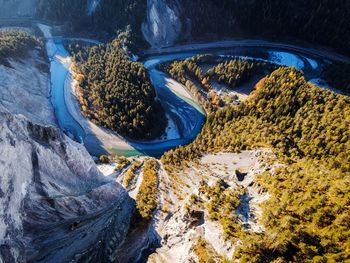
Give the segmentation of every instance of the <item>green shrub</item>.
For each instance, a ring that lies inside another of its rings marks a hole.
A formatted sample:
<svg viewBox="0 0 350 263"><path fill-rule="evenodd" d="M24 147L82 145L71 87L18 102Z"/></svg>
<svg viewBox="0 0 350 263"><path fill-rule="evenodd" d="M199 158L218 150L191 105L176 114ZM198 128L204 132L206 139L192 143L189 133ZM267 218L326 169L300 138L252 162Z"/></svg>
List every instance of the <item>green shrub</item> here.
<svg viewBox="0 0 350 263"><path fill-rule="evenodd" d="M153 211L156 209L158 204L157 199L157 190L158 182L157 169L158 169L156 160L151 159L146 161L143 171L143 180L136 198L136 206L143 219L147 220L151 219Z"/></svg>
<svg viewBox="0 0 350 263"><path fill-rule="evenodd" d="M101 155L99 158L99 160L101 163L108 164L110 161L109 157L106 155Z"/></svg>

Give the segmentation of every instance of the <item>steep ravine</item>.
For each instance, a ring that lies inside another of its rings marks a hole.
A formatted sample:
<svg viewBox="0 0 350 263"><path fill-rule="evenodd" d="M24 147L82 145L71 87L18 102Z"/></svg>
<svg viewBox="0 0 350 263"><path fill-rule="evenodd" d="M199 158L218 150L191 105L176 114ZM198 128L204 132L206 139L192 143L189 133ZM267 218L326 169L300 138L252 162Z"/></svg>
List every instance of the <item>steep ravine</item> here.
<svg viewBox="0 0 350 263"><path fill-rule="evenodd" d="M188 202L191 194L197 193L201 177L213 182L219 178L227 176L233 187L242 186L246 188L247 192L242 201L242 209L237 212L249 229L258 232L263 228L254 221L260 214L259 203L269 197L267 193L259 194L259 188L254 184L255 174L259 172L261 163L257 161L253 162L245 179L240 183L233 177L238 167L226 170L228 175L223 175L224 167L232 165L232 156L228 156L229 161L223 162L223 155L211 156L201 161L203 165L199 167L195 166L182 173L184 178L172 178L166 173L160 172L159 198L162 210L156 211L154 225L144 228L129 229L135 205L125 190L111 177L103 177L84 147L68 138L59 130L53 127L48 118L45 123L39 121L45 117L33 107L29 113L12 112L21 108L6 101L8 105L0 106L0 182L0 206L3 210L0 216L0 263L15 262L134 262L151 243L159 240L163 245L149 258L149 262L188 262L196 259L192 249L199 237L205 237L215 250L228 257L232 255L233 245L223 242L221 227L209 221L205 213L197 225L196 218L189 218L183 208ZM148 12L149 16L143 26L144 36L153 47L160 47L174 44L180 35L182 25L179 19L179 8L176 2L161 0L148 0ZM242 162L241 156L235 156L237 164ZM44 89L45 103L49 102ZM27 98L35 97L32 92ZM54 115L48 110L48 116ZM20 113L25 116L14 115ZM305 65L310 66L308 61Z"/></svg>

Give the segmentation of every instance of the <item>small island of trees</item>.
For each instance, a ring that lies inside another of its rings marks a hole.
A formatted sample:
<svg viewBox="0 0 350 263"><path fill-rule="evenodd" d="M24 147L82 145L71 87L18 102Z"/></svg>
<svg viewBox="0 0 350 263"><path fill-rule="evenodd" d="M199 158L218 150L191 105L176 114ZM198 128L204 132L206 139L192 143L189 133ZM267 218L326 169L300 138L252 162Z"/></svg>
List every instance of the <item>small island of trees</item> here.
<svg viewBox="0 0 350 263"><path fill-rule="evenodd" d="M151 84L149 76L142 63L130 61L121 46L122 41L120 37L109 44L80 49L74 56L76 70L80 77L80 84L78 88L78 97L83 114L97 124L111 129L124 136L136 139L149 139L159 137L164 131L166 124L166 119L164 111L156 97L155 91Z"/></svg>

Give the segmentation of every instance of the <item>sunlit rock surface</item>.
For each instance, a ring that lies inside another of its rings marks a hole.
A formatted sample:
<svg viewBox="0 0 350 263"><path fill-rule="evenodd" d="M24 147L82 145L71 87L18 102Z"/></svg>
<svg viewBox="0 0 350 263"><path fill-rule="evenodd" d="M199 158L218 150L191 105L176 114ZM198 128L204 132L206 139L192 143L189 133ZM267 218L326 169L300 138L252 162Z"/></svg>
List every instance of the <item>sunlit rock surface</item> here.
<svg viewBox="0 0 350 263"><path fill-rule="evenodd" d="M56 120L53 108L50 102L50 77L47 63L43 57L36 51L31 51L26 59L21 60L15 59L10 59L7 66L0 64L0 104L13 114L20 114L25 116L33 122L45 124L56 125Z"/></svg>
<svg viewBox="0 0 350 263"><path fill-rule="evenodd" d="M118 250L127 233L131 216L134 208L134 204L122 187L113 180L102 176L97 169L95 164L83 146L72 141L55 128L37 125L32 123L22 116L14 116L1 106L0 111L0 165L1 169L0 184L0 262L111 262L122 255Z"/></svg>

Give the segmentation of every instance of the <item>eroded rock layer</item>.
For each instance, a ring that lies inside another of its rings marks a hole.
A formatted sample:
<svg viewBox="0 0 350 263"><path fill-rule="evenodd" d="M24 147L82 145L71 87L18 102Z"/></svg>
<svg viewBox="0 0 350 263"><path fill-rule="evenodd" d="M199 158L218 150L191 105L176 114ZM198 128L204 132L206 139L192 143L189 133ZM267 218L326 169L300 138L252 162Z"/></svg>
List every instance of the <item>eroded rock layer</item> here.
<svg viewBox="0 0 350 263"><path fill-rule="evenodd" d="M2 262L70 262L112 262L117 256L117 249L127 234L130 218L134 208L134 204L122 187L113 180L102 176L97 169L95 164L83 146L72 141L55 128L34 124L20 116L14 116L1 107L0 114L0 160L1 164L0 191L0 206L2 210L0 218L0 226L1 254Z"/></svg>

